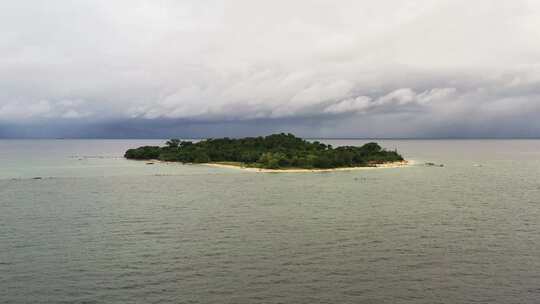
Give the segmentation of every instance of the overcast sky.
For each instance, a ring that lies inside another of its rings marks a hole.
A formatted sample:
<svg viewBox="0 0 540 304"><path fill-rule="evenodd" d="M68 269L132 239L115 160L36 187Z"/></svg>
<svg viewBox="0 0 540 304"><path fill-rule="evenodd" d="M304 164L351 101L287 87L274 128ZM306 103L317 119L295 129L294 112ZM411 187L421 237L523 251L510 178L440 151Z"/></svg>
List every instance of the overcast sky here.
<svg viewBox="0 0 540 304"><path fill-rule="evenodd" d="M0 1L0 137L188 137L261 135L279 131L288 131L307 137L540 137L540 1L536 0L428 0L424 1L354 0L246 0L122 1L78 0L34 1Z"/></svg>

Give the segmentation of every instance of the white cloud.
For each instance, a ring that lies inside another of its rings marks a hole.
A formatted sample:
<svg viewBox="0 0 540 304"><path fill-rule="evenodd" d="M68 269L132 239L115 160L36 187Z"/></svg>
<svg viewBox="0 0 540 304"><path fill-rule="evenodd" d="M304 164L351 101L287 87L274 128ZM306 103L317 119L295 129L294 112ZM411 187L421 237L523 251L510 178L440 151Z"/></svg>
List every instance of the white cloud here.
<svg viewBox="0 0 540 304"><path fill-rule="evenodd" d="M432 102L442 101L443 100L447 100L456 94L457 91L456 88L433 88L435 89L428 90L421 93L417 95L418 102L421 104L428 104Z"/></svg>
<svg viewBox="0 0 540 304"><path fill-rule="evenodd" d="M397 125L416 120L428 120L422 115L430 115L432 123L438 119L460 121L462 113L484 112L499 100L520 100L504 102L506 111L513 118L525 104L534 114L540 91L540 31L540 2L527 0L506 1L424 0L409 1L311 0L286 1L216 0L178 1L58 1L45 5L26 0L0 2L0 86L0 123L25 122L41 119L117 120L135 118L151 120L170 119L209 121L243 121L253 119L302 119L308 117L328 119L345 113L375 118L382 113L403 113L392 122ZM412 115L410 109L422 110Z"/></svg>
<svg viewBox="0 0 540 304"><path fill-rule="evenodd" d="M340 114L345 113L351 113L360 112L366 110L370 105L372 98L365 96L358 96L360 97L346 99L335 104L333 104L324 109L324 113Z"/></svg>
<svg viewBox="0 0 540 304"><path fill-rule="evenodd" d="M416 94L412 89L408 88L402 88L389 93L386 95L378 99L376 102L379 105L392 104L399 105L403 105L409 103L411 103L415 101Z"/></svg>
<svg viewBox="0 0 540 304"><path fill-rule="evenodd" d="M72 109L71 109L69 110L68 110L61 115L61 118L72 119L77 119L87 117L91 115L91 113L82 113Z"/></svg>
<svg viewBox="0 0 540 304"><path fill-rule="evenodd" d="M5 104L0 107L0 119L7 120L22 120L37 117L48 117L51 113L51 106L49 102L45 100L41 100L34 103L25 103L13 102Z"/></svg>

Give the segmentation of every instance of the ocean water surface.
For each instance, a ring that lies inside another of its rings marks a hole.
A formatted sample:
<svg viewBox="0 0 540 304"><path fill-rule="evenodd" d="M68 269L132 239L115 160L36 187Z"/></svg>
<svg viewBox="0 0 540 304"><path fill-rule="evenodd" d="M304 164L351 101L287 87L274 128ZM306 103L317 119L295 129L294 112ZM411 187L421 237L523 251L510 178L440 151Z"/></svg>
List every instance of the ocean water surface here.
<svg viewBox="0 0 540 304"><path fill-rule="evenodd" d="M138 162L122 159L123 152L130 147L161 144L160 140L0 140L0 303L539 303L540 296L540 140L379 140L384 147L398 150L416 165L400 168L324 173L258 173L202 166ZM321 140L334 145L362 145L366 140ZM444 168L424 166L426 162L443 163Z"/></svg>

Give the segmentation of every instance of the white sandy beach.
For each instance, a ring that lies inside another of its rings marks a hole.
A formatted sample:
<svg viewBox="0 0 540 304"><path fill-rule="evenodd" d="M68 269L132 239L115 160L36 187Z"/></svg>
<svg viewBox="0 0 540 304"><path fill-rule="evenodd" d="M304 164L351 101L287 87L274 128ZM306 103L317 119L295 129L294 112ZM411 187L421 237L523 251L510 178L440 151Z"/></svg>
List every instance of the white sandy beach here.
<svg viewBox="0 0 540 304"><path fill-rule="evenodd" d="M213 163L201 164L203 165L220 168L228 168L241 170L253 172L266 173L297 173L320 172L330 172L343 171L366 170L370 170L386 168L396 168L403 167L407 166L411 164L410 162L405 160L405 161L387 163L378 165L371 167L346 167L342 168L320 169L267 169L248 167L227 164Z"/></svg>

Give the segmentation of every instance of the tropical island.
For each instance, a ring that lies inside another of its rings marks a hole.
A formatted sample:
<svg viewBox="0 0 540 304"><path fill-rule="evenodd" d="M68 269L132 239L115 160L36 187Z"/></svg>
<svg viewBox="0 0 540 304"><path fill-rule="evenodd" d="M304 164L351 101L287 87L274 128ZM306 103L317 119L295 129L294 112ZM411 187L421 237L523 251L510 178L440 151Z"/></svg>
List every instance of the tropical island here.
<svg viewBox="0 0 540 304"><path fill-rule="evenodd" d="M342 146L334 148L330 145L315 141L311 142L290 134L283 133L260 137L207 139L196 142L173 139L166 142L166 146L146 146L127 150L124 156L128 159L141 160L157 160L171 162L208 164L215 164L248 168L271 169L324 169L366 167L376 167L380 165L398 163L403 164L404 160L402 156L395 151L387 151L374 142L367 143L362 146Z"/></svg>

